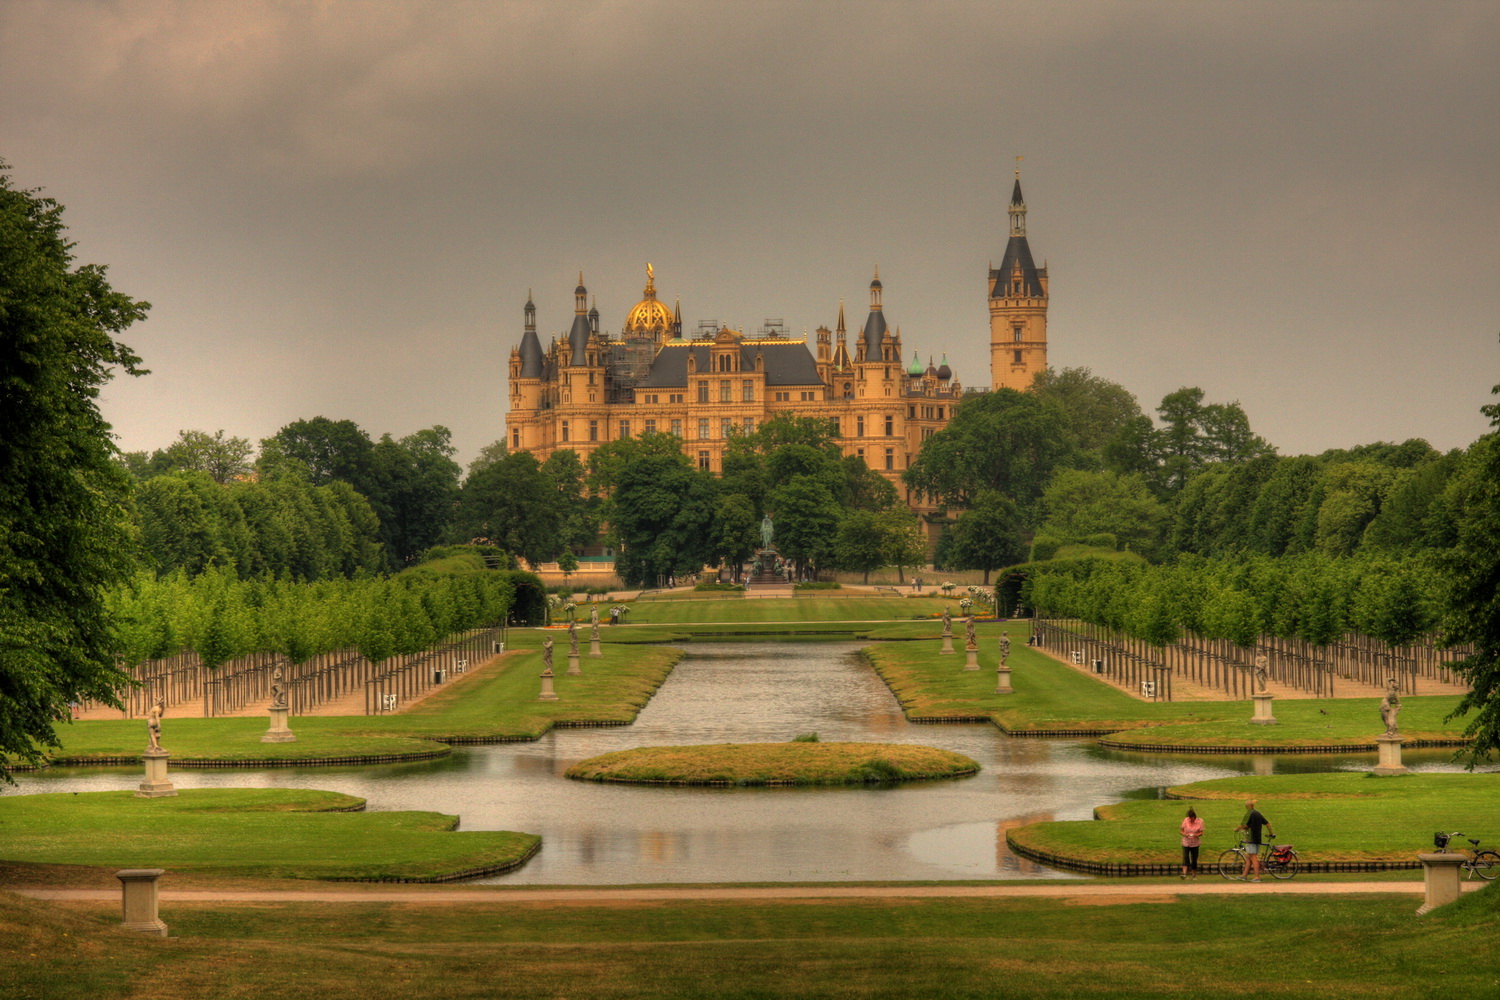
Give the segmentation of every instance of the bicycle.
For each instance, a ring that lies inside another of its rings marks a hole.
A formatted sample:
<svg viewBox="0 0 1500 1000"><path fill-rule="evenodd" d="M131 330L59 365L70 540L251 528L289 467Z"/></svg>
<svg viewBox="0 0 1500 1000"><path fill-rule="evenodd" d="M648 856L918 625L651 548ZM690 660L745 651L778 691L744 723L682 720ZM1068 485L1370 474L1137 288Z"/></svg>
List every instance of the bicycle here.
<svg viewBox="0 0 1500 1000"><path fill-rule="evenodd" d="M1300 859L1292 844L1277 845L1263 844L1260 851L1262 873L1283 880L1293 878L1299 869ZM1225 880L1242 880L1249 856L1246 849L1246 842L1242 839L1236 846L1223 852L1218 859L1218 871Z"/></svg>
<svg viewBox="0 0 1500 1000"><path fill-rule="evenodd" d="M1476 874L1483 880L1494 880L1500 873L1500 853L1487 849L1482 851L1478 849L1479 839L1464 837L1472 845L1468 852L1468 856L1461 866L1466 872L1466 878L1471 878ZM1462 833L1455 831L1451 833L1438 832L1434 836L1434 844L1439 852L1448 852L1450 841L1455 838L1463 837Z"/></svg>

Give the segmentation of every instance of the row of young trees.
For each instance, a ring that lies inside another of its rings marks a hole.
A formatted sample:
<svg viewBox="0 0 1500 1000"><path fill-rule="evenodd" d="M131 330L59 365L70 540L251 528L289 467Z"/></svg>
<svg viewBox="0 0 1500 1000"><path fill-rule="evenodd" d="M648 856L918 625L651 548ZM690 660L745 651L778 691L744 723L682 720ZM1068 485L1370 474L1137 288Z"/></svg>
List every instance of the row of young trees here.
<svg viewBox="0 0 1500 1000"><path fill-rule="evenodd" d="M163 578L146 572L108 594L105 605L115 628L120 662L128 668L188 652L197 653L202 665L211 670L228 661L256 653L274 653L296 664L339 650L354 649L376 664L394 655L416 653L457 632L504 623L514 614L531 625L542 619L545 597L539 581L531 574L505 571L439 576L408 574L385 578L341 579L304 583L282 580L241 580L231 569L215 568L193 577L182 571Z"/></svg>

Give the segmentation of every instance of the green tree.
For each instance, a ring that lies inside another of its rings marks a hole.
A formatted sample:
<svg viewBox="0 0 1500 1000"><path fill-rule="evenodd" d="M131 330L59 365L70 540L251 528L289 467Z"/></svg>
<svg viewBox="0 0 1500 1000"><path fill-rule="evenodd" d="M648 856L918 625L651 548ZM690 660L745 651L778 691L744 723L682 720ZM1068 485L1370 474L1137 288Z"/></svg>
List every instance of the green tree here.
<svg viewBox="0 0 1500 1000"><path fill-rule="evenodd" d="M898 581L904 583L904 571L909 568L920 568L926 561L928 542L917 516L907 507L898 503L875 512L875 518L881 541L883 565L896 566L898 573Z"/></svg>
<svg viewBox="0 0 1500 1000"><path fill-rule="evenodd" d="M462 539L492 543L522 557L533 567L556 558L562 552L561 515L555 501L555 486L543 472L535 457L528 450L512 453L469 476L460 493L457 528Z"/></svg>
<svg viewBox="0 0 1500 1000"><path fill-rule="evenodd" d="M759 542L759 516L751 500L742 494L730 493L720 495L714 513L713 530L714 554L732 567L735 581L740 581L744 563L754 551Z"/></svg>
<svg viewBox="0 0 1500 1000"><path fill-rule="evenodd" d="M870 573L886 564L886 553L881 528L877 521L877 515L868 511L850 511L839 524L833 548L834 561L841 570L863 574L863 583L868 583Z"/></svg>
<svg viewBox="0 0 1500 1000"><path fill-rule="evenodd" d="M273 478L290 470L299 472L314 485L323 485L336 480L346 481L367 497L371 496L373 443L368 435L351 420L333 421L321 415L309 420L299 420L285 426L270 438L263 439L257 467L263 478Z"/></svg>
<svg viewBox="0 0 1500 1000"><path fill-rule="evenodd" d="M1002 389L969 397L957 406L949 425L929 438L901 478L916 492L948 506L965 508L981 493L989 490L1010 497L1025 510L1039 497L1053 470L1069 456L1065 418L1057 403L1029 393Z"/></svg>
<svg viewBox="0 0 1500 1000"><path fill-rule="evenodd" d="M0 751L34 763L42 747L57 745L53 723L69 718L68 701L87 698L118 705L113 689L124 680L114 663L119 646L107 616L105 593L129 579L134 557L124 504L130 483L97 405L98 393L117 367L132 375L144 374L138 358L114 337L144 316L150 305L113 290L101 265L76 266L58 202L12 185L7 164L0 162L0 675Z"/></svg>
<svg viewBox="0 0 1500 1000"><path fill-rule="evenodd" d="M138 478L177 472L204 472L221 485L247 477L252 470L251 457L253 448L247 439L235 437L226 438L222 429L212 435L200 430L181 430L177 441L145 458L144 453L132 453L135 457L127 456L127 465Z"/></svg>
<svg viewBox="0 0 1500 1000"><path fill-rule="evenodd" d="M1049 368L1037 373L1029 391L1045 400L1055 402L1065 417L1066 425L1076 447L1081 451L1102 458L1105 448L1134 420L1144 416L1135 396L1122 386L1092 374L1088 367L1057 370Z"/></svg>
<svg viewBox="0 0 1500 1000"><path fill-rule="evenodd" d="M1485 435L1472 445L1445 496L1455 516L1456 544L1437 558L1444 575L1442 599L1443 630L1452 645L1472 644L1474 651L1455 668L1471 685L1453 716L1470 715L1464 732L1474 739L1467 751L1472 762L1483 762L1500 750L1500 430ZM1494 427L1500 428L1500 403L1482 408ZM1500 384L1493 391L1500 394Z"/></svg>
<svg viewBox="0 0 1500 1000"><path fill-rule="evenodd" d="M767 508L775 517L775 543L779 551L794 563L799 577L810 568L821 569L834 563L836 533L844 512L823 479L813 475L798 475L772 490L767 496Z"/></svg>
<svg viewBox="0 0 1500 1000"><path fill-rule="evenodd" d="M1022 532L1022 519L1018 508L1010 499L994 491L983 491L976 496L970 506L948 529L952 537L944 547L945 569L976 569L984 571L984 583L988 585L990 571L1024 562L1028 555Z"/></svg>
<svg viewBox="0 0 1500 1000"><path fill-rule="evenodd" d="M448 534L459 493L460 467L452 458L454 451L449 430L439 424L394 441L388 433L371 450L372 485L363 492L379 514L386 553L397 566L413 560Z"/></svg>
<svg viewBox="0 0 1500 1000"><path fill-rule="evenodd" d="M1060 470L1049 483L1040 503L1043 521L1038 533L1070 542L1081 542L1090 536L1105 533L1115 536L1120 546L1150 557L1157 552L1168 517L1167 509L1158 501L1138 474L1122 475L1112 472L1090 472L1078 470Z"/></svg>
<svg viewBox="0 0 1500 1000"><path fill-rule="evenodd" d="M1274 448L1251 431L1248 418L1237 402L1225 404L1208 404L1204 402L1205 391L1196 387L1185 387L1164 397L1157 411L1163 425L1156 433L1155 449L1160 463L1154 471L1155 482L1163 491L1174 492L1182 488L1193 473L1214 462L1242 462L1261 455L1274 454Z"/></svg>
<svg viewBox="0 0 1500 1000"><path fill-rule="evenodd" d="M693 467L671 436L656 435L675 444L670 452L650 447L620 470L611 505L611 518L620 547L616 570L629 586L659 585L668 578L698 571L714 558L713 527L717 485L712 476Z"/></svg>

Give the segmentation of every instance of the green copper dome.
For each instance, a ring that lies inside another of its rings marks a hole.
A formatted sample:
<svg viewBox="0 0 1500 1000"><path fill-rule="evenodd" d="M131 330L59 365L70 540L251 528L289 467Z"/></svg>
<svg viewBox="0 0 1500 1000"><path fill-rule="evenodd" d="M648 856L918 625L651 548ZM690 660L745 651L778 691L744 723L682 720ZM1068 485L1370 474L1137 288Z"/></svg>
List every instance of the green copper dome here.
<svg viewBox="0 0 1500 1000"><path fill-rule="evenodd" d="M908 375L915 377L921 377L924 373L925 369L914 350L913 360L906 370Z"/></svg>

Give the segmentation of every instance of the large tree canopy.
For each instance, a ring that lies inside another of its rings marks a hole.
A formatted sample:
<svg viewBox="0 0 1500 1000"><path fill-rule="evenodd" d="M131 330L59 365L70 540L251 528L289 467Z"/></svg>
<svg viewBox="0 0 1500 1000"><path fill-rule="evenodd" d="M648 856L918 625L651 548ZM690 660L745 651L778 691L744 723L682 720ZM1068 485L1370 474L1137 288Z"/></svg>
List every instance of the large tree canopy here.
<svg viewBox="0 0 1500 1000"><path fill-rule="evenodd" d="M115 642L104 604L105 591L128 578L133 555L123 506L129 482L97 405L98 392L117 366L132 374L144 374L137 357L114 337L143 316L150 306L111 289L102 266L75 266L58 202L12 186L6 165L0 161L0 752L33 761L42 746L57 745L52 723L69 718L67 703L84 697L117 704L113 691L123 678L114 665Z"/></svg>

